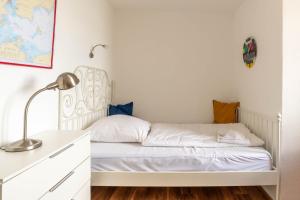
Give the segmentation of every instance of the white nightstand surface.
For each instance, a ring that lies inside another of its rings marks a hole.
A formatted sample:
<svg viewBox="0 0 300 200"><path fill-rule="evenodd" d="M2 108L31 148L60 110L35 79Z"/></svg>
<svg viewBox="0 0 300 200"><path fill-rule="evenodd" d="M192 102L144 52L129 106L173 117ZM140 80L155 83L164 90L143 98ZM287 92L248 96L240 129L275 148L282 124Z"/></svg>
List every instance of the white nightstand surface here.
<svg viewBox="0 0 300 200"><path fill-rule="evenodd" d="M0 184L4 183L14 177L30 168L40 162L48 158L48 156L57 151L64 148L69 144L78 140L83 137L87 136L89 132L87 131L49 131L30 137L36 139L41 139L43 142L42 147L31 151L12 153L5 152L2 150L0 150Z"/></svg>

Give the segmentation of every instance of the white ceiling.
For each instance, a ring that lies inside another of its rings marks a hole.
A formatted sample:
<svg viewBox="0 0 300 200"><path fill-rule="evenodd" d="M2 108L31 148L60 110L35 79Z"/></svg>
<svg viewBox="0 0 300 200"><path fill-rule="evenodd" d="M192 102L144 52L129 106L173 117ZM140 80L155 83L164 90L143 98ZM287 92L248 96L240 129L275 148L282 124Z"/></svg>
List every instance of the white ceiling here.
<svg viewBox="0 0 300 200"><path fill-rule="evenodd" d="M113 6L114 7L120 9L124 8L125 9L148 9L146 8L153 9L195 9L213 11L211 10L222 11L233 11L239 7L244 0L109 0Z"/></svg>

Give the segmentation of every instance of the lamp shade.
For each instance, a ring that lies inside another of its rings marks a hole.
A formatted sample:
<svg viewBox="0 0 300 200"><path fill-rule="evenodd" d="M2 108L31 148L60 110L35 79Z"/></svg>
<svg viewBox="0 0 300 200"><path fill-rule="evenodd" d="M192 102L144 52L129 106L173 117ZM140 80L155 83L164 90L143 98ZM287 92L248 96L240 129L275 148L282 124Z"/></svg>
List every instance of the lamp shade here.
<svg viewBox="0 0 300 200"><path fill-rule="evenodd" d="M60 75L59 75L56 81L57 85L57 88L60 90L67 90L72 88L76 86L79 82L79 80L75 74L71 73L70 73L66 72L68 73L64 73Z"/></svg>

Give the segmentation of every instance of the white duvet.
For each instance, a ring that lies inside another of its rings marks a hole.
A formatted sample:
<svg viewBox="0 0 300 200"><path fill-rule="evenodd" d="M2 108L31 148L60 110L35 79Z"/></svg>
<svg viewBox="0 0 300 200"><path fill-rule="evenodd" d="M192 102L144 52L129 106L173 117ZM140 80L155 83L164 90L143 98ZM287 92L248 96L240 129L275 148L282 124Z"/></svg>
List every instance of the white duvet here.
<svg viewBox="0 0 300 200"><path fill-rule="evenodd" d="M180 147L235 147L239 146L246 147L263 146L265 142L250 132L250 130L244 125L240 123L234 124L169 124L155 123L151 125L151 130L146 139L142 143L143 146Z"/></svg>

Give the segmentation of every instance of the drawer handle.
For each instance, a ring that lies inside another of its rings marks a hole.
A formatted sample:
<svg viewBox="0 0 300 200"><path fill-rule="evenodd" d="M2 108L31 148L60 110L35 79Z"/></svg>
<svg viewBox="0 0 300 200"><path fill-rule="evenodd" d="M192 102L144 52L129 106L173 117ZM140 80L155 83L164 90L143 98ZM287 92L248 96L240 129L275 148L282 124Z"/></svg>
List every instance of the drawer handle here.
<svg viewBox="0 0 300 200"><path fill-rule="evenodd" d="M53 158L59 155L60 154L73 146L75 145L73 144L71 144L69 145L57 152L50 156L49 157L49 158Z"/></svg>
<svg viewBox="0 0 300 200"><path fill-rule="evenodd" d="M53 192L59 187L69 178L76 172L72 171L62 179L55 185L49 190L49 192Z"/></svg>

